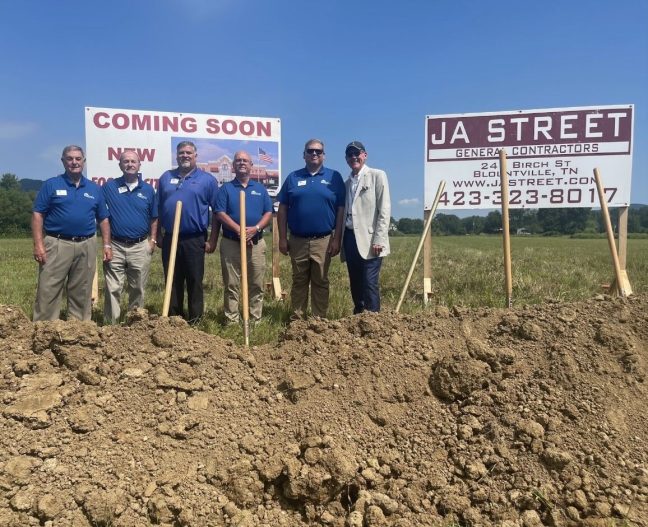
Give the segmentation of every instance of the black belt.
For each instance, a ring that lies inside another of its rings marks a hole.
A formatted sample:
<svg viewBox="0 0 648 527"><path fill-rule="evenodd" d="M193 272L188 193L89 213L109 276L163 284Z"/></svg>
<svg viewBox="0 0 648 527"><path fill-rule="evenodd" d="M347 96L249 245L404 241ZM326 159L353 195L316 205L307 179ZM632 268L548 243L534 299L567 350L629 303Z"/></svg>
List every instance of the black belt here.
<svg viewBox="0 0 648 527"><path fill-rule="evenodd" d="M133 245L141 242L148 239L148 235L137 238L131 239L127 238L123 238L115 236L111 237L112 241L127 245Z"/></svg>
<svg viewBox="0 0 648 527"><path fill-rule="evenodd" d="M223 231L223 237L227 239L235 241L240 242L240 237L237 236L226 231ZM260 240L261 240L263 236L261 232L258 232L251 240L251 241L253 245L257 245L259 241Z"/></svg>
<svg viewBox="0 0 648 527"><path fill-rule="evenodd" d="M293 236L299 238L307 239L311 240L315 240L327 237L327 236L331 235L331 231L324 233L320 234L308 235L298 235L294 234Z"/></svg>
<svg viewBox="0 0 648 527"><path fill-rule="evenodd" d="M89 239L95 236L94 235L84 236L69 236L61 234L55 233L51 233L46 231L45 235L52 237L63 240L68 241L77 242L81 242Z"/></svg>
<svg viewBox="0 0 648 527"><path fill-rule="evenodd" d="M201 232L191 233L179 234L178 238L181 240L186 240L201 237L206 240L207 238L207 234L206 230ZM172 237L172 232L170 231L165 231L164 236L166 238L171 239Z"/></svg>

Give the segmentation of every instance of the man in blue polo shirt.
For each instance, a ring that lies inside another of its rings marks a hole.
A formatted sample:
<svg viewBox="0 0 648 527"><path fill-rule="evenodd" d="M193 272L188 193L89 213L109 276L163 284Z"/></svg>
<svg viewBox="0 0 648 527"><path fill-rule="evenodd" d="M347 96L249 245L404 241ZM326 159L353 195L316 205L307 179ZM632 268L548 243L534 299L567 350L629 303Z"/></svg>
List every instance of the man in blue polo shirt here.
<svg viewBox="0 0 648 527"><path fill-rule="evenodd" d="M128 286L129 310L143 306L145 291L157 230L158 206L155 191L150 184L143 182L139 172L141 163L138 154L132 151L123 151L118 163L123 175L118 178L110 180L102 187L110 213L110 223L113 251L112 261L104 262L105 287L104 302L104 323L119 323L120 313L120 299L125 279Z"/></svg>
<svg viewBox="0 0 648 527"><path fill-rule="evenodd" d="M83 176L85 157L82 147L74 145L64 147L61 160L66 173L47 180L43 185L34 202L31 225L34 248L33 255L39 266L38 283L33 317L35 321L59 319L62 292L65 288L68 300L68 317L83 320L90 320L92 285L96 267L96 232L98 223L103 241L103 261L109 261L112 257L108 211L101 188Z"/></svg>
<svg viewBox="0 0 648 527"><path fill-rule="evenodd" d="M214 211L213 216L211 234L207 241L210 216L209 209L215 210L218 186L214 177L196 167L197 150L193 142L183 141L176 145L178 168L165 172L158 181L159 217L157 243L161 245L164 270L167 277L176 204L179 200L183 203L172 290L170 301L169 314L182 316L194 325L203 316L204 308L203 282L205 253L213 253L216 247L220 226ZM184 312L184 289L186 283L188 302L188 316Z"/></svg>
<svg viewBox="0 0 648 527"><path fill-rule="evenodd" d="M235 152L233 163L235 180L224 183L218 192L216 202L216 211L223 230L220 250L224 292L224 312L227 324L239 322L239 300L241 273L240 235L246 236L247 244L247 260L250 316L257 322L262 316L263 290L264 285L266 245L261 233L272 219L272 201L265 187L257 181L250 179L253 165L250 155L244 151ZM245 191L246 232L241 234L240 223L241 219L240 198L240 191Z"/></svg>
<svg viewBox="0 0 648 527"><path fill-rule="evenodd" d="M305 318L308 304L308 293L310 284L312 315L326 318L329 301L329 285L328 274L331 258L339 253L342 235L345 200L345 187L341 174L323 166L325 154L323 141L316 139L311 139L306 143L303 156L307 166L288 175L278 195L279 207L278 213L279 249L283 254L290 254L292 266L292 278L291 301L293 313L292 318ZM286 236L289 228L291 236L289 241Z"/></svg>

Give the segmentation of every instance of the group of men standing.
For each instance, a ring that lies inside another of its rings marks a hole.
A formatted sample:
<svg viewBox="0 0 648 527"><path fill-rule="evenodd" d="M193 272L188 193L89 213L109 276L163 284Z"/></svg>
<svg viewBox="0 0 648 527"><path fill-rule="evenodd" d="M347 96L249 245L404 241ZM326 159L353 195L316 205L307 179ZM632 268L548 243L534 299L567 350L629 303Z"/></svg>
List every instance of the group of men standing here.
<svg viewBox="0 0 648 527"><path fill-rule="evenodd" d="M33 320L52 320L59 317L62 292L67 291L69 318L90 320L92 284L96 266L96 231L98 226L102 236L105 283L104 322L119 322L121 294L126 281L129 295L129 309L142 306L154 247L161 247L165 277L168 273L176 203L183 202L169 311L195 324L204 314L203 282L206 253L214 253L222 226L220 251L224 293L225 323L238 323L241 272L240 237L246 237L251 318L258 321L262 315L266 246L262 231L272 222L272 201L265 187L251 177L253 161L246 151L235 152L233 163L235 178L219 189L214 176L197 168L197 149L193 143L185 140L177 145L177 168L167 171L159 178L157 195L153 187L141 179L139 155L132 151L123 151L118 162L123 175L106 183L102 188L83 176L85 157L81 146L66 146L61 157L66 172L45 182L34 203L32 219L34 257L40 267ZM324 166L324 143L312 138L304 147L305 167L288 175L278 195L279 251L290 255L292 266L292 318L301 318L307 315L309 288L312 315L326 318L329 298L328 272L332 257L340 253L347 265L355 313L380 310L379 275L382 260L389 252L390 199L386 173L366 166L367 151L358 140L348 144L344 153L351 172L345 184L340 173ZM241 231L240 191L245 193L246 231ZM184 311L184 290L187 289L188 311Z"/></svg>

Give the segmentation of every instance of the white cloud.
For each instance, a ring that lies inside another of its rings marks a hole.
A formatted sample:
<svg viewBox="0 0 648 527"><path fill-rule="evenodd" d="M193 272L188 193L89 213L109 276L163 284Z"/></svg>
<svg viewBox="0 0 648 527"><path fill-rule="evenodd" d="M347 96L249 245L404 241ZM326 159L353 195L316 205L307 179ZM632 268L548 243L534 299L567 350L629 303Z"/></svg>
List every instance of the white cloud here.
<svg viewBox="0 0 648 527"><path fill-rule="evenodd" d="M0 139L18 139L30 134L37 129L37 125L35 123L25 122L0 121Z"/></svg>
<svg viewBox="0 0 648 527"><path fill-rule="evenodd" d="M405 198L407 199L402 199L398 201L398 205L406 207L412 207L416 206L420 204L420 200L417 198Z"/></svg>

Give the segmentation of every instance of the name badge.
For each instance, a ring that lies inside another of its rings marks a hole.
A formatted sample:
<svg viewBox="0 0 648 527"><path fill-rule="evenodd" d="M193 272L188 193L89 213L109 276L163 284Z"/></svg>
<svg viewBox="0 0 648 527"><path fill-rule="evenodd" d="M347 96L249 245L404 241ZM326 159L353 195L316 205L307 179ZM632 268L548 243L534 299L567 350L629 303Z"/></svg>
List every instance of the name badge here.
<svg viewBox="0 0 648 527"><path fill-rule="evenodd" d="M124 186L118 188L118 192L121 194L122 193L124 193L128 191L128 188Z"/></svg>
<svg viewBox="0 0 648 527"><path fill-rule="evenodd" d="M297 185L300 186L305 186L307 182L306 180L301 180L299 181L298 181Z"/></svg>
<svg viewBox="0 0 648 527"><path fill-rule="evenodd" d="M59 196L67 196L67 190L63 189L57 189L56 191L56 195Z"/></svg>
<svg viewBox="0 0 648 527"><path fill-rule="evenodd" d="M170 180L170 184L178 185L177 184L179 183L179 179L177 178L171 178Z"/></svg>

